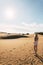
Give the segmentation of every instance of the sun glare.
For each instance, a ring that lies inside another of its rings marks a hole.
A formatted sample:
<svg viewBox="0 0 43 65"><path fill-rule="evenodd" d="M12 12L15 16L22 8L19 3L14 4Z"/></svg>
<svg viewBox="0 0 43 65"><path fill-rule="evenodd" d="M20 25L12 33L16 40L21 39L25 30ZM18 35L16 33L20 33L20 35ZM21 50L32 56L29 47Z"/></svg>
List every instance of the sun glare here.
<svg viewBox="0 0 43 65"><path fill-rule="evenodd" d="M5 13L5 17L8 19L13 19L15 16L15 11L13 9L7 8L9 9L6 9Z"/></svg>

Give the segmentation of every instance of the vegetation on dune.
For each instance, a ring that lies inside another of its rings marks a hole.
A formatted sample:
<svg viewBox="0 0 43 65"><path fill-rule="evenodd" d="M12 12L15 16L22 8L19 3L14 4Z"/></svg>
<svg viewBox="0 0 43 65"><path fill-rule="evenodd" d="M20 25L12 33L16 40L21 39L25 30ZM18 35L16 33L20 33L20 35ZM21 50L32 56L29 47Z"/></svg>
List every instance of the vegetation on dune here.
<svg viewBox="0 0 43 65"><path fill-rule="evenodd" d="M22 38L27 38L29 36L21 35L10 35L6 36L0 37L0 39L12 39L21 38L24 37Z"/></svg>
<svg viewBox="0 0 43 65"><path fill-rule="evenodd" d="M22 33L22 34L16 34L14 33L14 34L13 33L7 33L7 32L0 32L0 34L4 34L4 36L2 35L2 36L0 36L0 39L16 39L16 38L27 38L28 36L25 35L29 35L29 33L27 33L25 34L25 33ZM6 35L5 35L6 34Z"/></svg>
<svg viewBox="0 0 43 65"><path fill-rule="evenodd" d="M35 34L38 34L43 35L43 32L35 32Z"/></svg>

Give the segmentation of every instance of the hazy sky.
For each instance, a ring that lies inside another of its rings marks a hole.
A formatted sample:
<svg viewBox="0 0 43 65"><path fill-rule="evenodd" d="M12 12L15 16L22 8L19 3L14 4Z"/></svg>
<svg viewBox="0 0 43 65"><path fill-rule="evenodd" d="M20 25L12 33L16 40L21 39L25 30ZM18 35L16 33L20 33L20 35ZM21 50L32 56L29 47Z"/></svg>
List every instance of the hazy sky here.
<svg viewBox="0 0 43 65"><path fill-rule="evenodd" d="M17 33L20 32L25 32L23 33L30 32L30 33L37 32L43 32L43 0L0 0L0 31L3 32L1 31L6 32L14 32L12 33L17 32Z"/></svg>

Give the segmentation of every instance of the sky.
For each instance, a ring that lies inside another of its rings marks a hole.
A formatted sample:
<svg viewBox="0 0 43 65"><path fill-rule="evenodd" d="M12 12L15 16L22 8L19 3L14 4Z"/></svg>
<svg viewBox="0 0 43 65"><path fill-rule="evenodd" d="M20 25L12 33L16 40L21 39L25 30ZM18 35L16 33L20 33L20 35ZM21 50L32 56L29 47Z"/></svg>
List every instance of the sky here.
<svg viewBox="0 0 43 65"><path fill-rule="evenodd" d="M39 32L43 32L43 0L0 0L0 32L4 32L13 33L30 33Z"/></svg>

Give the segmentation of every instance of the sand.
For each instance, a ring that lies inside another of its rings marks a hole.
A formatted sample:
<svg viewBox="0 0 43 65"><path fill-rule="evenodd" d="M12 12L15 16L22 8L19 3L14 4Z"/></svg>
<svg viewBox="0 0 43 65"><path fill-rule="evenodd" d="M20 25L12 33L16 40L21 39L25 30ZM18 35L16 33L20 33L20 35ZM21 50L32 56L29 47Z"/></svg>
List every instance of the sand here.
<svg viewBox="0 0 43 65"><path fill-rule="evenodd" d="M34 41L34 35L28 35L28 38L24 38L12 39L5 39L7 40L3 39L0 39L0 65L43 65L43 36L41 35L39 35L38 49L37 56L35 56L33 46L34 48L34 43L33 45Z"/></svg>

